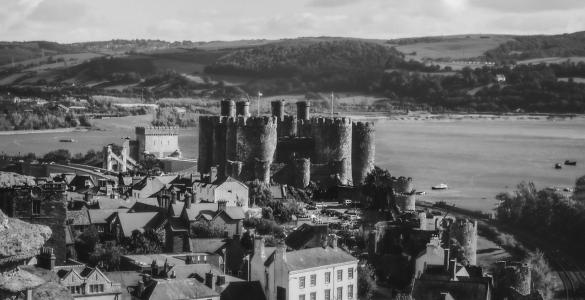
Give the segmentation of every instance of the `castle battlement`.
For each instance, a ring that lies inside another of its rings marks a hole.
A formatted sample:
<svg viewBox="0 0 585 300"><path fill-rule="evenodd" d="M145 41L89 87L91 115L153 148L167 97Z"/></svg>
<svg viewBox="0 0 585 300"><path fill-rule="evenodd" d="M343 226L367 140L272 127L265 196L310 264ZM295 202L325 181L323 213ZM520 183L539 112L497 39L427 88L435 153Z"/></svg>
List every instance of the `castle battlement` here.
<svg viewBox="0 0 585 300"><path fill-rule="evenodd" d="M149 126L145 127L136 127L134 132L138 135L178 135L178 131L179 127L175 126Z"/></svg>
<svg viewBox="0 0 585 300"><path fill-rule="evenodd" d="M373 122L364 122L360 121L358 122L353 122L353 128L362 131L374 131L375 129L375 123Z"/></svg>
<svg viewBox="0 0 585 300"><path fill-rule="evenodd" d="M277 118L275 117L261 116L263 117L247 117L249 118L242 117L238 117L237 121L238 125L238 126L253 127L276 127L277 125Z"/></svg>
<svg viewBox="0 0 585 300"><path fill-rule="evenodd" d="M335 118L327 117L316 117L311 119L312 124L318 126L338 125L339 126L351 126L352 122L350 117L333 117Z"/></svg>

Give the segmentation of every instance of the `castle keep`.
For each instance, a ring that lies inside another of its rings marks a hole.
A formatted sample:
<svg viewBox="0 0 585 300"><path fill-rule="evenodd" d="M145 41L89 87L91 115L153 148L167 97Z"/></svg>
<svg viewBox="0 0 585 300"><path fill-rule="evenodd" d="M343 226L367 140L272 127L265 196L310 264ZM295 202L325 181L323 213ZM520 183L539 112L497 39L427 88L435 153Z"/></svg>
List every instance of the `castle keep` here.
<svg viewBox="0 0 585 300"><path fill-rule="evenodd" d="M199 124L199 148L198 171L205 174L217 171L219 176L229 176L244 180L258 180L269 183L276 170L286 170L285 181L298 187L307 187L313 174L336 176L340 184L347 185L353 184L357 185L362 184L366 175L374 168L375 144L375 131L373 122L354 122L348 117L310 117L310 103L305 101L296 102L297 116L285 115L285 100L271 102L271 115L251 117L249 111L249 102L225 100L221 102L221 116L201 116Z"/></svg>

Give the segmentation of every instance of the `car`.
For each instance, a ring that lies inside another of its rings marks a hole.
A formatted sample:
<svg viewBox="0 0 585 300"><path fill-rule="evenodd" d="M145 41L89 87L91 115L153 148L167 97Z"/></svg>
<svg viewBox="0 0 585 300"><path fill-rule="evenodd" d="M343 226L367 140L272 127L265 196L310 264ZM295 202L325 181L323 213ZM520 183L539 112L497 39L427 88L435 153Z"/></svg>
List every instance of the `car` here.
<svg viewBox="0 0 585 300"><path fill-rule="evenodd" d="M348 199L346 199L345 201L344 199L344 203L346 206L350 206L352 204L352 200Z"/></svg>

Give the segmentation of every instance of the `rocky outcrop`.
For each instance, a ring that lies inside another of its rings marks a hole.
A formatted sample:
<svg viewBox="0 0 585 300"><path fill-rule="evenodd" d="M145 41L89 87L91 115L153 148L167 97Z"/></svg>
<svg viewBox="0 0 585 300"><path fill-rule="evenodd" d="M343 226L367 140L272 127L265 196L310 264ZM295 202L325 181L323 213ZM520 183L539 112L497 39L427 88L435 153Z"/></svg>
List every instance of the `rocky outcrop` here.
<svg viewBox="0 0 585 300"><path fill-rule="evenodd" d="M21 175L16 173L8 172L0 172L0 188L5 188L14 186L18 186L27 185L32 186L36 185L35 179L33 177L29 176Z"/></svg>
<svg viewBox="0 0 585 300"><path fill-rule="evenodd" d="M28 255L31 257L35 255L38 251L51 236L51 231L49 227L41 225L30 224L20 220L8 217L0 210L0 268L3 260L9 259L12 257L20 257Z"/></svg>

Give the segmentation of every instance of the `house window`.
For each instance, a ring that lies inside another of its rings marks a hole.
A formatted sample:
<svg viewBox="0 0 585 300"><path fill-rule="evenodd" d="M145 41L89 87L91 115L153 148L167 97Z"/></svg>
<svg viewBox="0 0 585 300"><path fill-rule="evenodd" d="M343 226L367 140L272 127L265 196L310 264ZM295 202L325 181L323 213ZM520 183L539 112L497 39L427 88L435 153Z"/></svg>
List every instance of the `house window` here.
<svg viewBox="0 0 585 300"><path fill-rule="evenodd" d="M310 284L311 286L315 286L316 284L316 274L314 274L310 276Z"/></svg>
<svg viewBox="0 0 585 300"><path fill-rule="evenodd" d="M325 283L328 284L330 283L331 276L331 272L326 272L325 275Z"/></svg>
<svg viewBox="0 0 585 300"><path fill-rule="evenodd" d="M299 295L299 300L305 300L305 296L306 295L303 294Z"/></svg>
<svg viewBox="0 0 585 300"><path fill-rule="evenodd" d="M343 273L342 275L343 270L337 270L337 281L342 281L343 279Z"/></svg>
<svg viewBox="0 0 585 300"><path fill-rule="evenodd" d="M348 289L347 291L348 295L348 299L353 299L353 285L348 285Z"/></svg>
<svg viewBox="0 0 585 300"><path fill-rule="evenodd" d="M35 215L40 215L41 213L41 201L39 200L33 200L32 203L32 214Z"/></svg>
<svg viewBox="0 0 585 300"><path fill-rule="evenodd" d="M348 279L353 279L353 268L349 268L348 271Z"/></svg>
<svg viewBox="0 0 585 300"><path fill-rule="evenodd" d="M310 300L316 300L316 292L311 292L310 295Z"/></svg>
<svg viewBox="0 0 585 300"><path fill-rule="evenodd" d="M303 276L301 277L299 277L299 288L303 289L304 287L305 289L305 277Z"/></svg>
<svg viewBox="0 0 585 300"><path fill-rule="evenodd" d="M324 295L324 300L331 300L330 293L331 295L331 291L330 289L326 289Z"/></svg>
<svg viewBox="0 0 585 300"><path fill-rule="evenodd" d="M90 293L100 293L104 292L104 285L102 284L93 284L91 285L90 286Z"/></svg>
<svg viewBox="0 0 585 300"><path fill-rule="evenodd" d="M341 300L343 299L342 294L342 287L338 287L337 290L336 300Z"/></svg>

